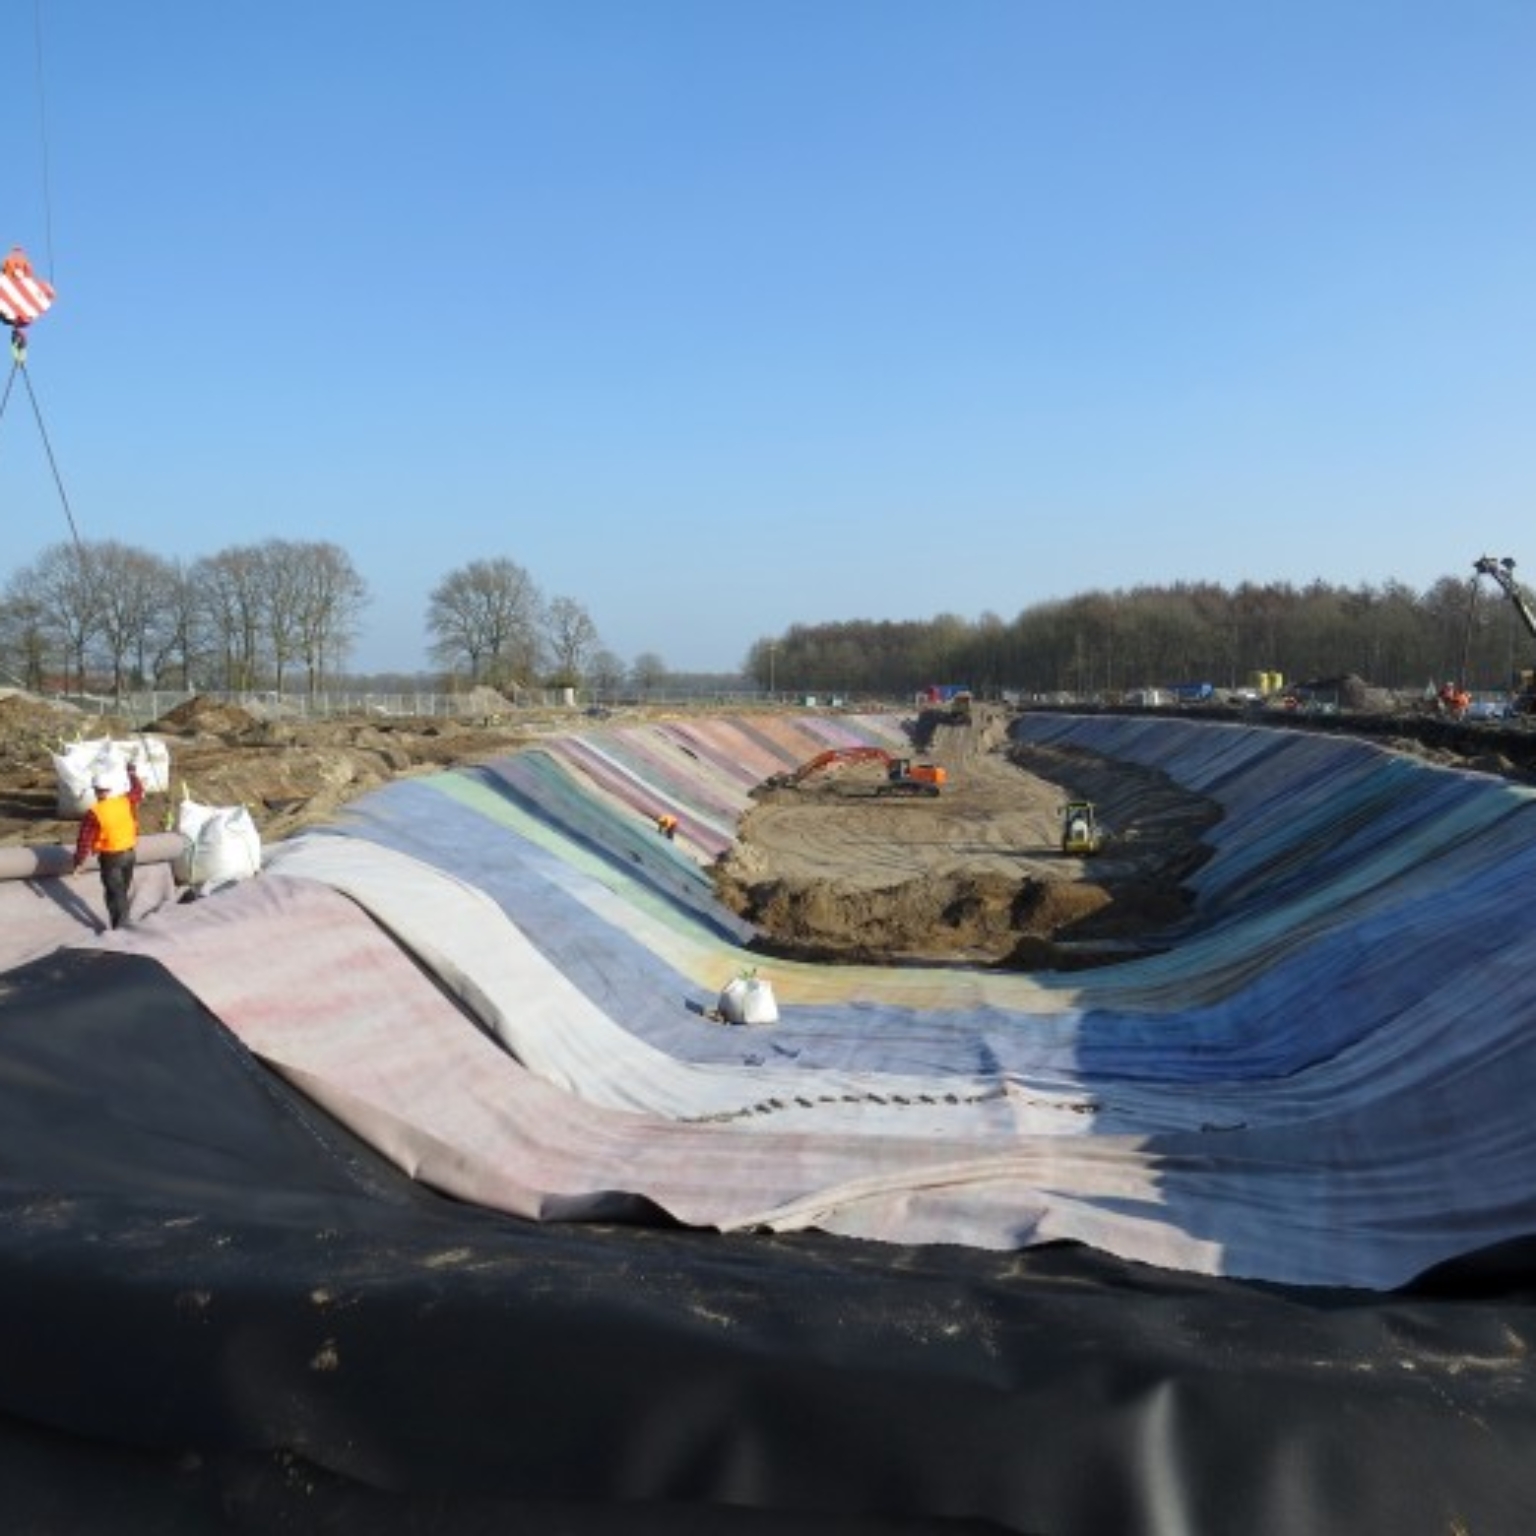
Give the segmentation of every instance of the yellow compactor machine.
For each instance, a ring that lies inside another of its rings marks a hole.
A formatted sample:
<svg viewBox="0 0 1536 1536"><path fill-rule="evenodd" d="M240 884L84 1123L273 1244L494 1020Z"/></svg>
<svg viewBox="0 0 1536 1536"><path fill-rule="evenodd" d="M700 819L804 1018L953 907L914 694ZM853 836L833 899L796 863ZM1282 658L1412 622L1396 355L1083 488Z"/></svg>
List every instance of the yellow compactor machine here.
<svg viewBox="0 0 1536 1536"><path fill-rule="evenodd" d="M1087 856L1098 853L1102 846L1102 833L1093 803L1086 800L1074 800L1063 806L1062 814L1061 848L1064 855Z"/></svg>

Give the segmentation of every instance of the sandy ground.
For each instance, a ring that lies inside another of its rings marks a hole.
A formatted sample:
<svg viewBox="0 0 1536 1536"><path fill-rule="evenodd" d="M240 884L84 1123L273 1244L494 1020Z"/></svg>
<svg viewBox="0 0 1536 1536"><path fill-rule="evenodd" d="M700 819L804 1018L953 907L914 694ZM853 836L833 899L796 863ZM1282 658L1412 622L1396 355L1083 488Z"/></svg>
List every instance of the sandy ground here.
<svg viewBox="0 0 1536 1536"><path fill-rule="evenodd" d="M1157 946L1157 934L1188 910L1183 882L1207 855L1200 836L1219 817L1215 806L1151 773L1078 753L1009 748L1004 712L981 710L970 725L934 724L917 759L943 765L947 781L937 798L880 797L881 765L858 765L816 775L795 788L762 790L741 826L739 844L716 871L717 888L728 904L759 927L763 952L814 960L971 963L1066 969L1112 962ZM1060 852L1061 810L1066 798L1092 799L1109 836L1102 851L1089 859Z"/></svg>
<svg viewBox="0 0 1536 1536"><path fill-rule="evenodd" d="M880 797L883 769L872 764L820 775L793 789L761 790L741 826L738 846L712 871L722 899L758 927L762 952L828 962L969 963L1031 969L1071 969L1109 963L1162 946L1162 933L1188 910L1186 879L1208 854L1201 837L1217 819L1216 807L1153 773L1078 753L1009 747L1006 711L983 705L968 723L915 721L914 758L944 765L948 781L936 799ZM172 795L149 797L142 820L147 831L167 827L182 786L203 805L247 805L266 843L331 817L351 798L395 778L484 761L589 723L572 711L488 713L471 720L363 718L318 723L266 718L196 699L149 728L166 739L172 754ZM63 712L26 694L0 695L0 845L73 844L78 823L57 818L57 786L51 753L68 741L130 734L125 722ZM1389 746L1461 765L1529 777L1536 750L1534 732L1439 734L1429 741L1398 736L1399 722L1384 722ZM1062 804L1075 796L1094 801L1109 838L1094 858L1065 857L1059 847Z"/></svg>

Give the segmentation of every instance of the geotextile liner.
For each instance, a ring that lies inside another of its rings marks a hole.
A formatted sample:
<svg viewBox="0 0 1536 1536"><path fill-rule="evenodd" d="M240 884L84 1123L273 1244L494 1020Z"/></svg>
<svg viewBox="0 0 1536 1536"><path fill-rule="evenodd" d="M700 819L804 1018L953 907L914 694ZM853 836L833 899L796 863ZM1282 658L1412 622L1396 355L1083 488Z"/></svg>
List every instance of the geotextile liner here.
<svg viewBox="0 0 1536 1536"><path fill-rule="evenodd" d="M774 965L780 1024L724 1028L695 1010L741 967L743 934L685 851L646 831L646 762L666 763L671 804L709 838L756 781L821 749L789 728L754 725L754 759L739 771L700 721L526 753L479 772L393 786L274 858L275 875L11 968L0 1001L0 1285L7 1368L0 1378L0 1473L13 1529L261 1529L301 1521L348 1530L939 1530L1364 1533L1520 1530L1536 1500L1531 1417L1529 942L1521 930L1528 795L1474 776L1427 770L1358 744L1124 721L1024 722L1023 730L1160 768L1224 803L1186 928L1169 953L1068 980ZM699 765L693 802L678 760Z"/></svg>
<svg viewBox="0 0 1536 1536"><path fill-rule="evenodd" d="M80 1529L82 1513L116 1529L266 1528L286 1518L356 1530L531 1531L674 1530L1349 1531L1514 1530L1536 1494L1530 1446L1532 1312L1513 1254L1399 1297L1239 1284L1137 1267L1072 1246L1008 1255L797 1237L726 1237L648 1226L530 1224L450 1202L411 1182L260 1067L160 966L134 957L71 954L14 973L0 1041L0 1309L6 1344L0 1439L9 1530Z"/></svg>

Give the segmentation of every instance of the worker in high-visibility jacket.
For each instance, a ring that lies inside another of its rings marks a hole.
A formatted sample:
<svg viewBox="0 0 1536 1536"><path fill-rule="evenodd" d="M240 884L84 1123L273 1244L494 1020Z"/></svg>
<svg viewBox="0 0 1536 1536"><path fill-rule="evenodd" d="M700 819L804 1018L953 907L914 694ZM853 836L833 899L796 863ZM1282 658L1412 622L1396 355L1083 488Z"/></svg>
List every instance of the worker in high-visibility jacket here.
<svg viewBox="0 0 1536 1536"><path fill-rule="evenodd" d="M136 763L127 765L128 788L120 792L103 779L92 783L96 800L82 820L73 859L73 872L77 874L92 854L96 855L111 928L119 929L128 919L138 840L137 809L145 794Z"/></svg>

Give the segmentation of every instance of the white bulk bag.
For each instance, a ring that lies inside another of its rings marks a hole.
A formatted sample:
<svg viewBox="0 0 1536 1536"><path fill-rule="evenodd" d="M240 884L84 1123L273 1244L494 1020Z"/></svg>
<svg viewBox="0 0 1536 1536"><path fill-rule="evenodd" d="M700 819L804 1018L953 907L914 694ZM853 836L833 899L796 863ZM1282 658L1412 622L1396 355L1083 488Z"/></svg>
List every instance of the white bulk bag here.
<svg viewBox="0 0 1536 1536"><path fill-rule="evenodd" d="M252 877L261 871L262 854L259 832L245 806L219 808L202 805L184 795L178 810L177 829L184 843L173 863L173 874L178 884L193 888L199 894L206 894L212 889Z"/></svg>
<svg viewBox="0 0 1536 1536"><path fill-rule="evenodd" d="M128 791L127 765L137 761L140 780L147 793L165 793L170 785L170 763L167 745L162 738L142 735L123 739L103 738L75 742L53 756L57 786L57 814L61 819L82 816L95 804L94 782L105 782L116 794Z"/></svg>
<svg viewBox="0 0 1536 1536"><path fill-rule="evenodd" d="M718 1011L723 1021L733 1024L770 1024L778 1022L779 1014L770 983L764 978L758 977L755 972L738 975L719 993Z"/></svg>

